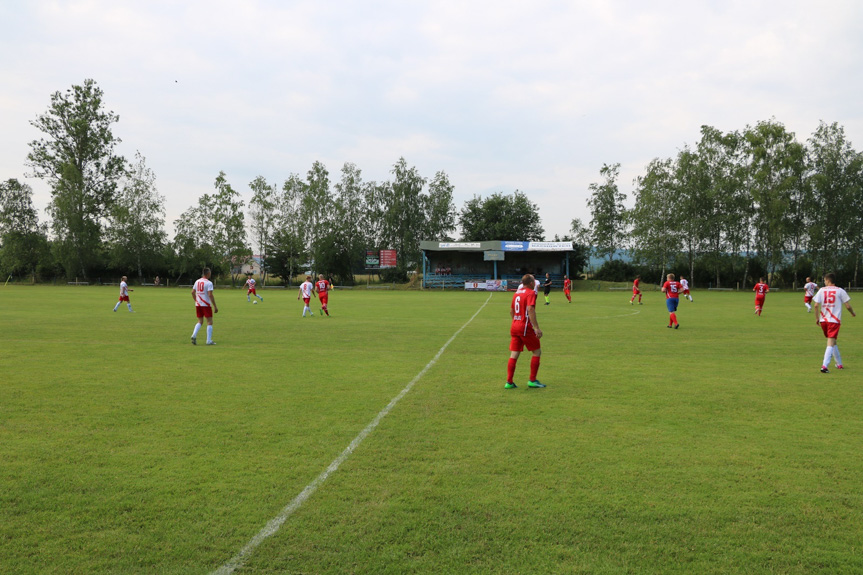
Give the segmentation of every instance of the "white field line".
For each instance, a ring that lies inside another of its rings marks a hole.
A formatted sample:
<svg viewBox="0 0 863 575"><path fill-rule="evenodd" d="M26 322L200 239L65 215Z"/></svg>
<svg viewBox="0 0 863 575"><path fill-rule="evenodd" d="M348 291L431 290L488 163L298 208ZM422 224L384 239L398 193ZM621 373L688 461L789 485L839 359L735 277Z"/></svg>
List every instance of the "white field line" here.
<svg viewBox="0 0 863 575"><path fill-rule="evenodd" d="M271 520L233 557L223 565L214 571L210 575L227 575L242 567L247 559L263 541L276 533L285 522L326 480L354 451L371 432L378 426L381 421L412 388L436 363L446 349L454 340L479 314L490 300L493 294L489 296L473 316L462 326L452 336L440 349L428 364L400 391L353 440L341 454L318 476L301 491L289 504L285 506L277 516Z"/></svg>

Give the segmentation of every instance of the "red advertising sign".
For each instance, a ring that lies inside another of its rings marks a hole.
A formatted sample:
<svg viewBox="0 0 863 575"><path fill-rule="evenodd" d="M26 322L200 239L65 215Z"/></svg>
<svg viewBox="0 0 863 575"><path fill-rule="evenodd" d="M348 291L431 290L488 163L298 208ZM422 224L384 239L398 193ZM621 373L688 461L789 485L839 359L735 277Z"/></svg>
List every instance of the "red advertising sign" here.
<svg viewBox="0 0 863 575"><path fill-rule="evenodd" d="M397 254L396 250L380 250L380 268L389 268L397 266Z"/></svg>

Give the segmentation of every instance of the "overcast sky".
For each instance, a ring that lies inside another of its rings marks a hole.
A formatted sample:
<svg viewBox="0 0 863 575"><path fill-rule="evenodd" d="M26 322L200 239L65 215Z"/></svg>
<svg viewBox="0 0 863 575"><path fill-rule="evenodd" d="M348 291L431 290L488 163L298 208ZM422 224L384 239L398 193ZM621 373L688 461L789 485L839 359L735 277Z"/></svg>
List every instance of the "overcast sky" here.
<svg viewBox="0 0 863 575"><path fill-rule="evenodd" d="M701 124L731 132L773 117L804 142L821 121L840 123L856 149L863 147L863 3L858 0L706 1L410 1L76 1L4 0L0 5L0 181L15 177L33 186L37 207L46 208L50 197L47 185L25 176L29 142L42 136L29 122L48 109L51 94L92 78L104 90L105 107L120 115L113 132L123 141L118 151L131 160L139 150L156 176L158 191L167 198L168 225L205 193L209 193L220 169L248 202L248 183L259 174L279 185L292 173L305 174L316 159L324 163L335 182L345 161L358 165L366 181L389 179L391 166L402 156L429 179L440 169L450 175L458 210L473 196L522 190L538 205L548 240L568 232L572 218L590 221L586 199L603 163L621 163L620 187L626 194L651 158L668 157L697 142Z"/></svg>

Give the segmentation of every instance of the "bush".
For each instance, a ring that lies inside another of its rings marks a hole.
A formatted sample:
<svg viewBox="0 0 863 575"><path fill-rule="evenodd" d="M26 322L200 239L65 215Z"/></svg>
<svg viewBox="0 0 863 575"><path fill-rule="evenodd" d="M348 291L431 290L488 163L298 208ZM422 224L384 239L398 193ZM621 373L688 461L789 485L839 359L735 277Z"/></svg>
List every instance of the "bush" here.
<svg viewBox="0 0 863 575"><path fill-rule="evenodd" d="M605 281L620 282L630 281L636 276L635 266L620 260L611 260L604 263L600 269L596 273L593 279Z"/></svg>

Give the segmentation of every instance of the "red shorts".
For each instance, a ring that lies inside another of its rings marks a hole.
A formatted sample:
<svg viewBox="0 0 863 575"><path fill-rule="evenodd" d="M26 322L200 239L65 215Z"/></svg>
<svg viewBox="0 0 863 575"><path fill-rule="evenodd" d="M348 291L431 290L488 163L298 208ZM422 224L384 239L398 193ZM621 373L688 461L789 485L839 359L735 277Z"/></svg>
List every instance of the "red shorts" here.
<svg viewBox="0 0 863 575"><path fill-rule="evenodd" d="M639 289L637 288L633 288L633 295L639 295L641 293Z"/></svg>
<svg viewBox="0 0 863 575"><path fill-rule="evenodd" d="M565 289L564 292L565 295L569 295L571 294L571 290L567 289Z"/></svg>
<svg viewBox="0 0 863 575"><path fill-rule="evenodd" d="M841 324L839 323L825 322L821 322L820 324L826 338L838 338L839 329Z"/></svg>
<svg viewBox="0 0 863 575"><path fill-rule="evenodd" d="M196 306L196 316L199 318L209 318L213 317L212 308L208 306Z"/></svg>
<svg viewBox="0 0 863 575"><path fill-rule="evenodd" d="M120 302L129 302L130 300L128 295L124 296L120 296L119 299Z"/></svg>
<svg viewBox="0 0 863 575"><path fill-rule="evenodd" d="M303 298L304 303L307 307L309 305L310 301L311 298Z"/></svg>
<svg viewBox="0 0 863 575"><path fill-rule="evenodd" d="M810 303L812 300L814 296L811 296L807 295L805 296L804 297L804 303Z"/></svg>
<svg viewBox="0 0 863 575"><path fill-rule="evenodd" d="M759 307L763 307L765 299L765 297L763 296L756 296L755 301L755 305Z"/></svg>
<svg viewBox="0 0 863 575"><path fill-rule="evenodd" d="M256 295L256 291L255 288L251 288L247 291L247 295Z"/></svg>
<svg viewBox="0 0 863 575"><path fill-rule="evenodd" d="M687 289L683 291L683 295L688 295L690 294L690 290L688 289Z"/></svg>
<svg viewBox="0 0 863 575"><path fill-rule="evenodd" d="M322 293L318 294L319 299L322 306L326 306L328 301L328 295L325 293Z"/></svg>
<svg viewBox="0 0 863 575"><path fill-rule="evenodd" d="M515 351L519 352L523 351L525 347L531 352L540 349L540 341L534 332L530 332L525 335L511 335L510 351Z"/></svg>

